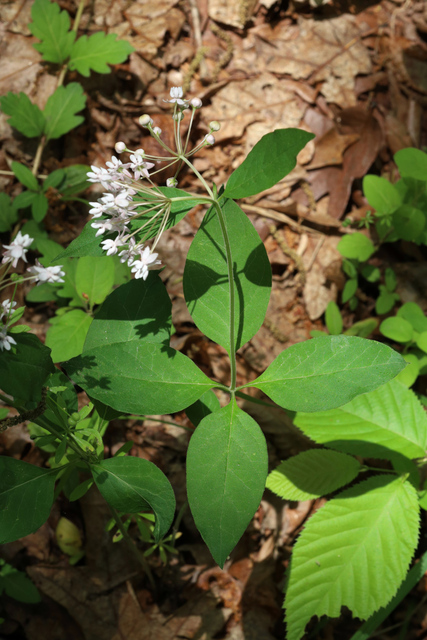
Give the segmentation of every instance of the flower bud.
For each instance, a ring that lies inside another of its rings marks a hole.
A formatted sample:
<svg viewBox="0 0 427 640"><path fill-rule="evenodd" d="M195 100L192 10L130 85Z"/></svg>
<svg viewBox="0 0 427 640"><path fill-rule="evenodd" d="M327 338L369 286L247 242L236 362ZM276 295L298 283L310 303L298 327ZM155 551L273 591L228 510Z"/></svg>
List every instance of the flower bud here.
<svg viewBox="0 0 427 640"><path fill-rule="evenodd" d="M126 145L124 142L120 141L115 144L115 151L119 154L120 154L126 150Z"/></svg>
<svg viewBox="0 0 427 640"><path fill-rule="evenodd" d="M173 119L178 122L183 120L184 118L184 114L181 112L177 112L177 113L173 115Z"/></svg>
<svg viewBox="0 0 427 640"><path fill-rule="evenodd" d="M178 183L177 179L174 177L170 177L172 178L168 178L166 182L167 187L176 187Z"/></svg>
<svg viewBox="0 0 427 640"><path fill-rule="evenodd" d="M200 98L196 97L197 98L193 98L190 102L190 104L193 108L198 109L202 107L202 102Z"/></svg>
<svg viewBox="0 0 427 640"><path fill-rule="evenodd" d="M215 143L215 139L213 135L211 134L209 134L205 136L205 143L209 145L213 145Z"/></svg>
<svg viewBox="0 0 427 640"><path fill-rule="evenodd" d="M209 125L211 130L211 131L215 131L215 132L220 130L221 126L219 122L217 121L211 121Z"/></svg>
<svg viewBox="0 0 427 640"><path fill-rule="evenodd" d="M139 122L141 126L146 127L150 127L153 123L153 121L151 117L147 114L143 114L139 119Z"/></svg>
<svg viewBox="0 0 427 640"><path fill-rule="evenodd" d="M157 126L153 128L153 132L156 136L160 136L162 132L161 128Z"/></svg>
<svg viewBox="0 0 427 640"><path fill-rule="evenodd" d="M140 148L134 151L135 156L136 155L140 155L138 156L144 157L145 155L145 151L141 148Z"/></svg>

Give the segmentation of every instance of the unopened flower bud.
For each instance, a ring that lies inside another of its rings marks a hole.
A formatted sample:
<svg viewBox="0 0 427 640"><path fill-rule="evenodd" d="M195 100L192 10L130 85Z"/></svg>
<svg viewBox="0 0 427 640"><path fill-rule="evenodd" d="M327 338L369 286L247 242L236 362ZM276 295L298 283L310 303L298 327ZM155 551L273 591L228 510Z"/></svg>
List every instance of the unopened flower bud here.
<svg viewBox="0 0 427 640"><path fill-rule="evenodd" d="M190 104L193 108L198 109L202 107L202 103L201 99L196 97L197 98L193 98L190 102Z"/></svg>
<svg viewBox="0 0 427 640"><path fill-rule="evenodd" d="M143 114L139 119L139 122L141 126L146 127L150 127L153 123L153 121L151 117L147 114Z"/></svg>
<svg viewBox="0 0 427 640"><path fill-rule="evenodd" d="M126 145L124 142L120 141L115 144L115 151L119 154L120 154L126 150Z"/></svg>
<svg viewBox="0 0 427 640"><path fill-rule="evenodd" d="M174 177L170 177L172 178L168 178L166 182L167 187L176 187L178 183L177 179Z"/></svg>
<svg viewBox="0 0 427 640"><path fill-rule="evenodd" d="M157 126L153 128L153 132L156 136L160 136L162 132L161 128Z"/></svg>
<svg viewBox="0 0 427 640"><path fill-rule="evenodd" d="M220 130L221 126L219 122L217 121L211 121L209 125L211 130L211 131L215 131L215 132Z"/></svg>
<svg viewBox="0 0 427 640"><path fill-rule="evenodd" d="M177 112L177 113L173 115L173 119L176 121L182 121L184 118L184 114L181 112Z"/></svg>
<svg viewBox="0 0 427 640"><path fill-rule="evenodd" d="M209 134L205 136L205 140L206 144L211 145L213 145L215 143L215 139L213 135L211 134Z"/></svg>
<svg viewBox="0 0 427 640"><path fill-rule="evenodd" d="M140 149L135 150L134 154L143 157L145 156L145 152L142 148L138 148Z"/></svg>

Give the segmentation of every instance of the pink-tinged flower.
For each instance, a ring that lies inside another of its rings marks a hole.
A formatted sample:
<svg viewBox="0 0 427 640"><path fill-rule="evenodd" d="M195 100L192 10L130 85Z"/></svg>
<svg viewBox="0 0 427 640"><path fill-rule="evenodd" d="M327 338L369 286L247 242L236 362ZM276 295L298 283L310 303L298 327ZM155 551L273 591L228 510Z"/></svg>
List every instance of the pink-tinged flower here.
<svg viewBox="0 0 427 640"><path fill-rule="evenodd" d="M147 162L144 159L143 155L137 153L130 155L131 162L130 167L134 172L134 179L137 180L143 175L144 177L148 178L149 176L148 170L155 166L153 163Z"/></svg>
<svg viewBox="0 0 427 640"><path fill-rule="evenodd" d="M27 271L27 273L33 274L36 284L47 283L60 283L64 282L63 277L65 276L65 272L62 269L62 265L43 267L37 259L36 261L36 265L30 267Z"/></svg>
<svg viewBox="0 0 427 640"><path fill-rule="evenodd" d="M123 238L119 235L114 239L107 239L101 242L101 245L104 251L107 251L107 256L114 255L118 252L119 247L123 246L124 242L123 243Z"/></svg>
<svg viewBox="0 0 427 640"><path fill-rule="evenodd" d="M6 327L3 327L0 331L0 349L1 351L5 350L8 351L11 349L11 345L15 344L16 346L16 341L9 335L7 333Z"/></svg>
<svg viewBox="0 0 427 640"><path fill-rule="evenodd" d="M3 245L6 250L3 255L3 263L12 262L12 266L15 268L20 258L27 262L26 255L28 248L32 244L33 240L28 234L22 235L20 230L10 245Z"/></svg>
<svg viewBox="0 0 427 640"><path fill-rule="evenodd" d="M0 320L4 317L8 317L9 315L13 310L13 308L17 305L16 301L11 302L9 299L5 299L0 305Z"/></svg>
<svg viewBox="0 0 427 640"><path fill-rule="evenodd" d="M175 103L179 106L187 107L187 101L182 99L183 97L183 91L182 87L172 87L170 90L170 95L171 99L164 102Z"/></svg>
<svg viewBox="0 0 427 640"><path fill-rule="evenodd" d="M161 261L157 260L158 254L156 253L151 253L151 249L149 247L145 247L143 251L140 254L140 258L133 261L130 266L132 267L131 271L135 274L135 279L139 279L142 278L146 280L148 276L149 270L157 266L161 265Z"/></svg>

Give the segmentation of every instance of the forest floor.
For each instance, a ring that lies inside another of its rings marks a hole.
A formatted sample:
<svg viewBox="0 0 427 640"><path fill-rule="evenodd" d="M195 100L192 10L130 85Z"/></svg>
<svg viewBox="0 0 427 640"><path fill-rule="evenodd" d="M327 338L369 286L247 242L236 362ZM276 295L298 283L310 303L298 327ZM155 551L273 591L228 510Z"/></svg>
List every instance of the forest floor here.
<svg viewBox="0 0 427 640"><path fill-rule="evenodd" d="M405 147L427 148L427 3L422 0L331 0L324 2L257 0L93 0L84 11L80 25L81 34L102 30L128 40L136 48L126 63L114 66L110 75L93 74L83 81L88 97L84 123L72 133L49 145L43 156L40 173L77 163L102 166L112 157L117 140L150 153L150 143L137 118L148 112L167 137L173 135L168 99L170 86L183 86L187 97L200 97L203 102L193 134L195 142L207 133L212 119L221 123L214 147L201 151L194 164L207 181L222 185L262 135L279 128L300 127L317 135L299 155L297 167L275 187L240 202L265 244L273 271L273 289L265 322L254 338L238 352L238 385L257 377L285 347L309 338L312 329L324 330L324 311L331 300L339 302L345 328L374 314L375 294L359 290L356 312L340 302L345 280L336 244L351 228L343 226L343 219L360 220L370 210L361 189L364 174L396 175L392 154ZM0 639L57 640L271 640L284 638L282 590L293 542L307 519L323 500L284 504L267 491L253 521L222 571L216 566L195 527L189 509L184 510L175 550L165 565L156 552L148 558L158 587L154 593L123 542L114 544L104 527L111 516L99 494L92 489L81 501L70 503L60 496L47 522L36 533L1 548L0 556L29 575L42 593L42 604L26 605L5 597L1 607ZM173 347L190 356L206 373L226 383L230 369L225 351L196 330L183 299L182 278L186 254L205 210L200 206L163 236L158 250L165 266L162 276L173 303ZM0 94L23 91L42 108L55 87L56 78L41 61L29 29L31 0L0 3L2 26ZM166 473L174 488L179 509L185 504L185 457L190 433L173 425L157 422L159 418L192 427L185 413L110 423L105 440L107 456L132 439L132 454L153 461ZM402 242L378 253L375 265L392 266L397 276L397 291L402 302L416 301L427 314L427 254L414 244ZM268 440L270 469L289 456L310 446L280 409L247 403L246 409L259 422ZM427 638L426 581L406 599L385 627L410 619L404 637L398 628L380 633L379 638ZM51 239L65 246L78 235L89 217L85 205L69 207L52 203L44 223ZM0 170L9 171L12 159L31 166L35 148L14 133L0 113ZM0 433L0 452L38 465L46 458L33 444L25 424ZM55 531L59 516L67 516L84 536L85 557L74 567L56 543ZM349 639L361 623L344 614L339 620L310 626L312 640ZM50 303L28 305L25 321L43 341L54 309ZM21 187L8 176L0 174L1 189L15 196ZM189 191L200 190L193 175L183 172L179 186ZM60 6L75 15L74 1L60 0ZM100 188L94 184L87 199L95 200ZM163 185L168 173L162 173L158 182Z"/></svg>

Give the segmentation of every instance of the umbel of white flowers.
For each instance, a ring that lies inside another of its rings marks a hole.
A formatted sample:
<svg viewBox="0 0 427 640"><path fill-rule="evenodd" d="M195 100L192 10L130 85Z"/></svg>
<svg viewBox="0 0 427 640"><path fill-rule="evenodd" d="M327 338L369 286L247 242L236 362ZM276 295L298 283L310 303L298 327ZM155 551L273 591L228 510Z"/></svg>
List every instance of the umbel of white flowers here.
<svg viewBox="0 0 427 640"><path fill-rule="evenodd" d="M147 155L142 148L130 151L122 141L116 142L115 149L118 154L125 152L130 153L129 162L123 162L114 156L107 162L105 167L92 166L87 175L90 182L100 183L106 192L95 202L91 202L90 213L95 221L91 225L96 231L96 237L114 233L114 237L102 240L101 245L108 255L119 255L121 262L127 262L136 279L148 277L149 270L162 266L155 249L166 226L170 215L170 200L153 183L152 176L170 166L177 165L176 175L166 181L166 187L175 187L178 183L176 177L182 165L182 157L188 158L198 152L202 147L214 144L215 140L212 132L218 130L220 125L216 122L210 123L210 131L197 146L189 150L190 134L196 110L202 107L201 99L184 100L182 87L172 87L170 91L170 100L164 101L173 104L173 118L175 150L171 149L161 138L162 130L154 124L153 119L147 114L140 117L139 122L166 152L164 156ZM184 143L181 139L180 125L186 110L190 110L190 122ZM133 231L131 227L133 223L143 216L149 219ZM159 169L152 171L158 161L167 164ZM145 245L146 240L155 236L151 247Z"/></svg>

